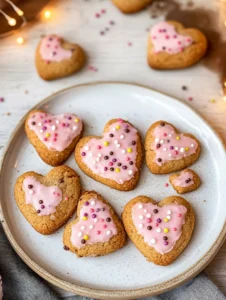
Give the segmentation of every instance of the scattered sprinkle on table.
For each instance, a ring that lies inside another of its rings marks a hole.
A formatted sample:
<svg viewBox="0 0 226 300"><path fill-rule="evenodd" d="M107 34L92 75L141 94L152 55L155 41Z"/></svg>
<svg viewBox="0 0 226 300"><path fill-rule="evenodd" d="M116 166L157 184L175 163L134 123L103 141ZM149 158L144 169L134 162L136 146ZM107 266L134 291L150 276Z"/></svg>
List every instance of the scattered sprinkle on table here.
<svg viewBox="0 0 226 300"><path fill-rule="evenodd" d="M2 97L0 97L0 102L4 102L4 98Z"/></svg>
<svg viewBox="0 0 226 300"><path fill-rule="evenodd" d="M188 97L188 100L191 101L193 100L193 97Z"/></svg>

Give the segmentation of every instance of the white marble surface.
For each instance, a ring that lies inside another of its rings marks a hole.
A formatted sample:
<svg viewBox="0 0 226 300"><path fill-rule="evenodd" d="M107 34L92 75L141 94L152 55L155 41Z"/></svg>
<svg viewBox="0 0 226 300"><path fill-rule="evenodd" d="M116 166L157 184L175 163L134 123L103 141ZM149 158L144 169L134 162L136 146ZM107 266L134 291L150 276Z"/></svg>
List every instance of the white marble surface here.
<svg viewBox="0 0 226 300"><path fill-rule="evenodd" d="M133 82L146 85L180 99L195 108L216 130L226 141L226 101L222 100L221 84L217 75L206 68L201 64L189 69L171 72L162 72L151 70L146 63L146 47L147 35L146 28L155 23L157 19L151 19L148 10L132 16L123 15L107 0L70 0L62 0L50 5L54 17L48 21L40 20L31 24L13 35L0 40L0 97L4 97L5 101L0 104L0 154L2 154L9 136L22 116L34 105L47 96L61 89L78 83L108 80ZM86 67L77 75L51 82L45 82L38 77L34 64L34 51L41 35L47 33L56 33L63 36L69 40L79 43L85 48L89 57L89 61ZM213 280L226 292L226 243L207 269L207 270ZM15 39L19 36L24 36L26 43L21 46L17 45ZM219 10L218 1L213 1L207 5L215 11ZM102 14L100 18L96 18L95 14L101 11L101 9L106 9L106 13ZM104 36L100 35L100 31L107 27L110 29ZM207 2L203 0L195 0L196 4L203 5ZM88 69L89 65L96 67L99 71L95 72ZM182 84L189 88L186 92L181 89ZM193 101L189 102L187 97L193 97ZM116 25L108 24L112 19ZM215 99L216 103L211 103L210 99ZM219 24L224 22L220 18ZM128 43L133 43L129 47Z"/></svg>

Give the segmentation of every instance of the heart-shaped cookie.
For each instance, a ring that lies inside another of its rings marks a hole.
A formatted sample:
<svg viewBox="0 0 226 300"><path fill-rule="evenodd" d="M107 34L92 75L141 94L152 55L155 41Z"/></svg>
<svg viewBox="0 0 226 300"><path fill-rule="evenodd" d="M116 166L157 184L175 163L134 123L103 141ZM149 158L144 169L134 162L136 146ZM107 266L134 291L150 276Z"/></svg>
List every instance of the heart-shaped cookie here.
<svg viewBox="0 0 226 300"><path fill-rule="evenodd" d="M133 125L128 122L121 119L112 119L105 125L103 137L99 137L91 136L82 138L77 145L75 151L75 159L80 168L89 176L98 181L111 187L119 190L126 191L134 189L139 179L140 172L142 161L142 147L140 135Z"/></svg>
<svg viewBox="0 0 226 300"><path fill-rule="evenodd" d="M124 13L135 13L143 9L153 1L151 0L116 0L112 0L115 5Z"/></svg>
<svg viewBox="0 0 226 300"><path fill-rule="evenodd" d="M109 203L94 191L87 191L82 194L78 204L77 218L66 226L64 233L63 241L65 250L69 250L76 254L78 257L91 256L102 256L115 251L123 247L126 242L126 235L122 224L120 220Z"/></svg>
<svg viewBox="0 0 226 300"><path fill-rule="evenodd" d="M127 203L123 212L122 217L126 232L135 245L146 258L156 264L164 266L171 264L180 254L185 248L189 242L192 235L195 224L195 215L191 206L186 200L181 197L176 196L168 197L158 203L146 196L138 196Z"/></svg>
<svg viewBox="0 0 226 300"><path fill-rule="evenodd" d="M53 233L65 223L72 215L76 209L80 194L80 182L79 177L74 170L67 166L60 166L53 169L45 176L40 175L33 171L24 173L17 179L14 190L15 199L20 210L29 223L32 225L35 230L42 234L47 235Z"/></svg>
<svg viewBox="0 0 226 300"><path fill-rule="evenodd" d="M51 80L70 75L80 70L84 65L86 60L84 51L79 45L70 43L65 41L60 37L56 35L48 35L43 38L39 44L36 51L36 67L39 75L45 80Z"/></svg>
<svg viewBox="0 0 226 300"><path fill-rule="evenodd" d="M173 187L177 192L177 193L182 194L196 190L200 185L201 183L201 181L197 173L190 169L186 169L184 170L178 174L172 174L169 179Z"/></svg>
<svg viewBox="0 0 226 300"><path fill-rule="evenodd" d="M145 140L146 160L147 165L151 172L155 174L166 174L177 171L181 170L191 165L199 158L201 149L199 141L192 135L186 133L184 134L178 133L177 129L171 124L164 121L159 121L155 123L148 129Z"/></svg>
<svg viewBox="0 0 226 300"><path fill-rule="evenodd" d="M151 67L157 69L173 69L184 68L192 65L196 63L205 55L207 48L207 40L203 33L197 29L191 28L185 28L182 24L175 21L165 21L159 23L152 27L149 34L148 43L148 62Z"/></svg>
<svg viewBox="0 0 226 300"><path fill-rule="evenodd" d="M83 125L82 120L75 115L70 113L66 113L58 115L53 115L45 112L41 110L32 110L28 115L26 119L25 126L25 130L28 137L31 143L35 148L37 152L44 162L52 166L56 166L60 165L65 162L74 149L76 144L80 138L82 134L83 129Z"/></svg>

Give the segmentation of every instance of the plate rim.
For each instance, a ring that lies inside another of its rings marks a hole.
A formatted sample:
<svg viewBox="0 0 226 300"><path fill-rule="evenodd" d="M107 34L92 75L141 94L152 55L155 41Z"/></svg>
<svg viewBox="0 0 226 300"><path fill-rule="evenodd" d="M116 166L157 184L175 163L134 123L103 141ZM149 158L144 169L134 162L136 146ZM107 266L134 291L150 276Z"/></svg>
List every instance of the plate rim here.
<svg viewBox="0 0 226 300"><path fill-rule="evenodd" d="M86 287L75 283L71 283L61 279L47 271L32 260L22 249L17 243L12 234L3 213L2 204L3 199L0 198L0 212L1 222L5 233L11 245L22 260L36 273L49 282L67 291L84 296L91 297L98 299L118 299L118 300L125 299L131 299L143 297L152 296L169 291L169 290L177 287L194 277L204 269L212 260L219 250L226 238L226 221L224 224L212 247L201 257L199 261L181 274L170 280L148 287L135 289L119 290L109 290ZM21 119L13 131L8 141L0 161L0 181L2 176L3 166L10 147L18 133L18 131L22 128L28 114L39 106L49 101L57 95L65 91L76 88L88 86L115 84L132 85L130 86L141 87L146 89L174 99L187 109L191 111L204 122L207 127L216 135L225 150L226 150L226 145L219 133L216 132L203 117L187 104L176 98L165 93L159 92L159 91L148 86L132 82L120 81L95 81L86 83L76 84L60 90L48 96L31 108Z"/></svg>

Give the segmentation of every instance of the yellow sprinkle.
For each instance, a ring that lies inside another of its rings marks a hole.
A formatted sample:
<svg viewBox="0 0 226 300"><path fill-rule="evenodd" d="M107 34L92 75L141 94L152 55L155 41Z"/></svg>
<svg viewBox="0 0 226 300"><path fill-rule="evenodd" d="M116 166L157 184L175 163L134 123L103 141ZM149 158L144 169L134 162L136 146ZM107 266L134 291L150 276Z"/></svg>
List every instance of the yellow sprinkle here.
<svg viewBox="0 0 226 300"><path fill-rule="evenodd" d="M127 150L128 153L131 153L132 151L131 147L130 149L129 147Z"/></svg>
<svg viewBox="0 0 226 300"><path fill-rule="evenodd" d="M164 228L164 233L168 233L169 231L169 229L168 228Z"/></svg>
<svg viewBox="0 0 226 300"><path fill-rule="evenodd" d="M180 140L180 137L178 136L177 135L176 140Z"/></svg>
<svg viewBox="0 0 226 300"><path fill-rule="evenodd" d="M84 240L88 240L89 238L88 234L87 236L86 234L83 238Z"/></svg>
<svg viewBox="0 0 226 300"><path fill-rule="evenodd" d="M119 126L118 124L115 128L118 130L121 128L120 124Z"/></svg>
<svg viewBox="0 0 226 300"><path fill-rule="evenodd" d="M187 147L184 149L187 151L190 149Z"/></svg>
<svg viewBox="0 0 226 300"><path fill-rule="evenodd" d="M217 101L215 99L211 99L210 101L211 103L215 103Z"/></svg>
<svg viewBox="0 0 226 300"><path fill-rule="evenodd" d="M109 144L110 143L106 141L102 144L105 146L108 146Z"/></svg>
<svg viewBox="0 0 226 300"><path fill-rule="evenodd" d="M120 172L120 168L116 168L115 170L116 172Z"/></svg>
<svg viewBox="0 0 226 300"><path fill-rule="evenodd" d="M80 122L79 121L79 119L77 118L73 121L76 123Z"/></svg>
<svg viewBox="0 0 226 300"><path fill-rule="evenodd" d="M82 220L86 221L87 219L88 218L84 216L83 215Z"/></svg>
<svg viewBox="0 0 226 300"><path fill-rule="evenodd" d="M169 220L166 218L164 218L164 222L168 222Z"/></svg>
<svg viewBox="0 0 226 300"><path fill-rule="evenodd" d="M50 137L50 133L46 133L45 137L46 135L46 137Z"/></svg>

